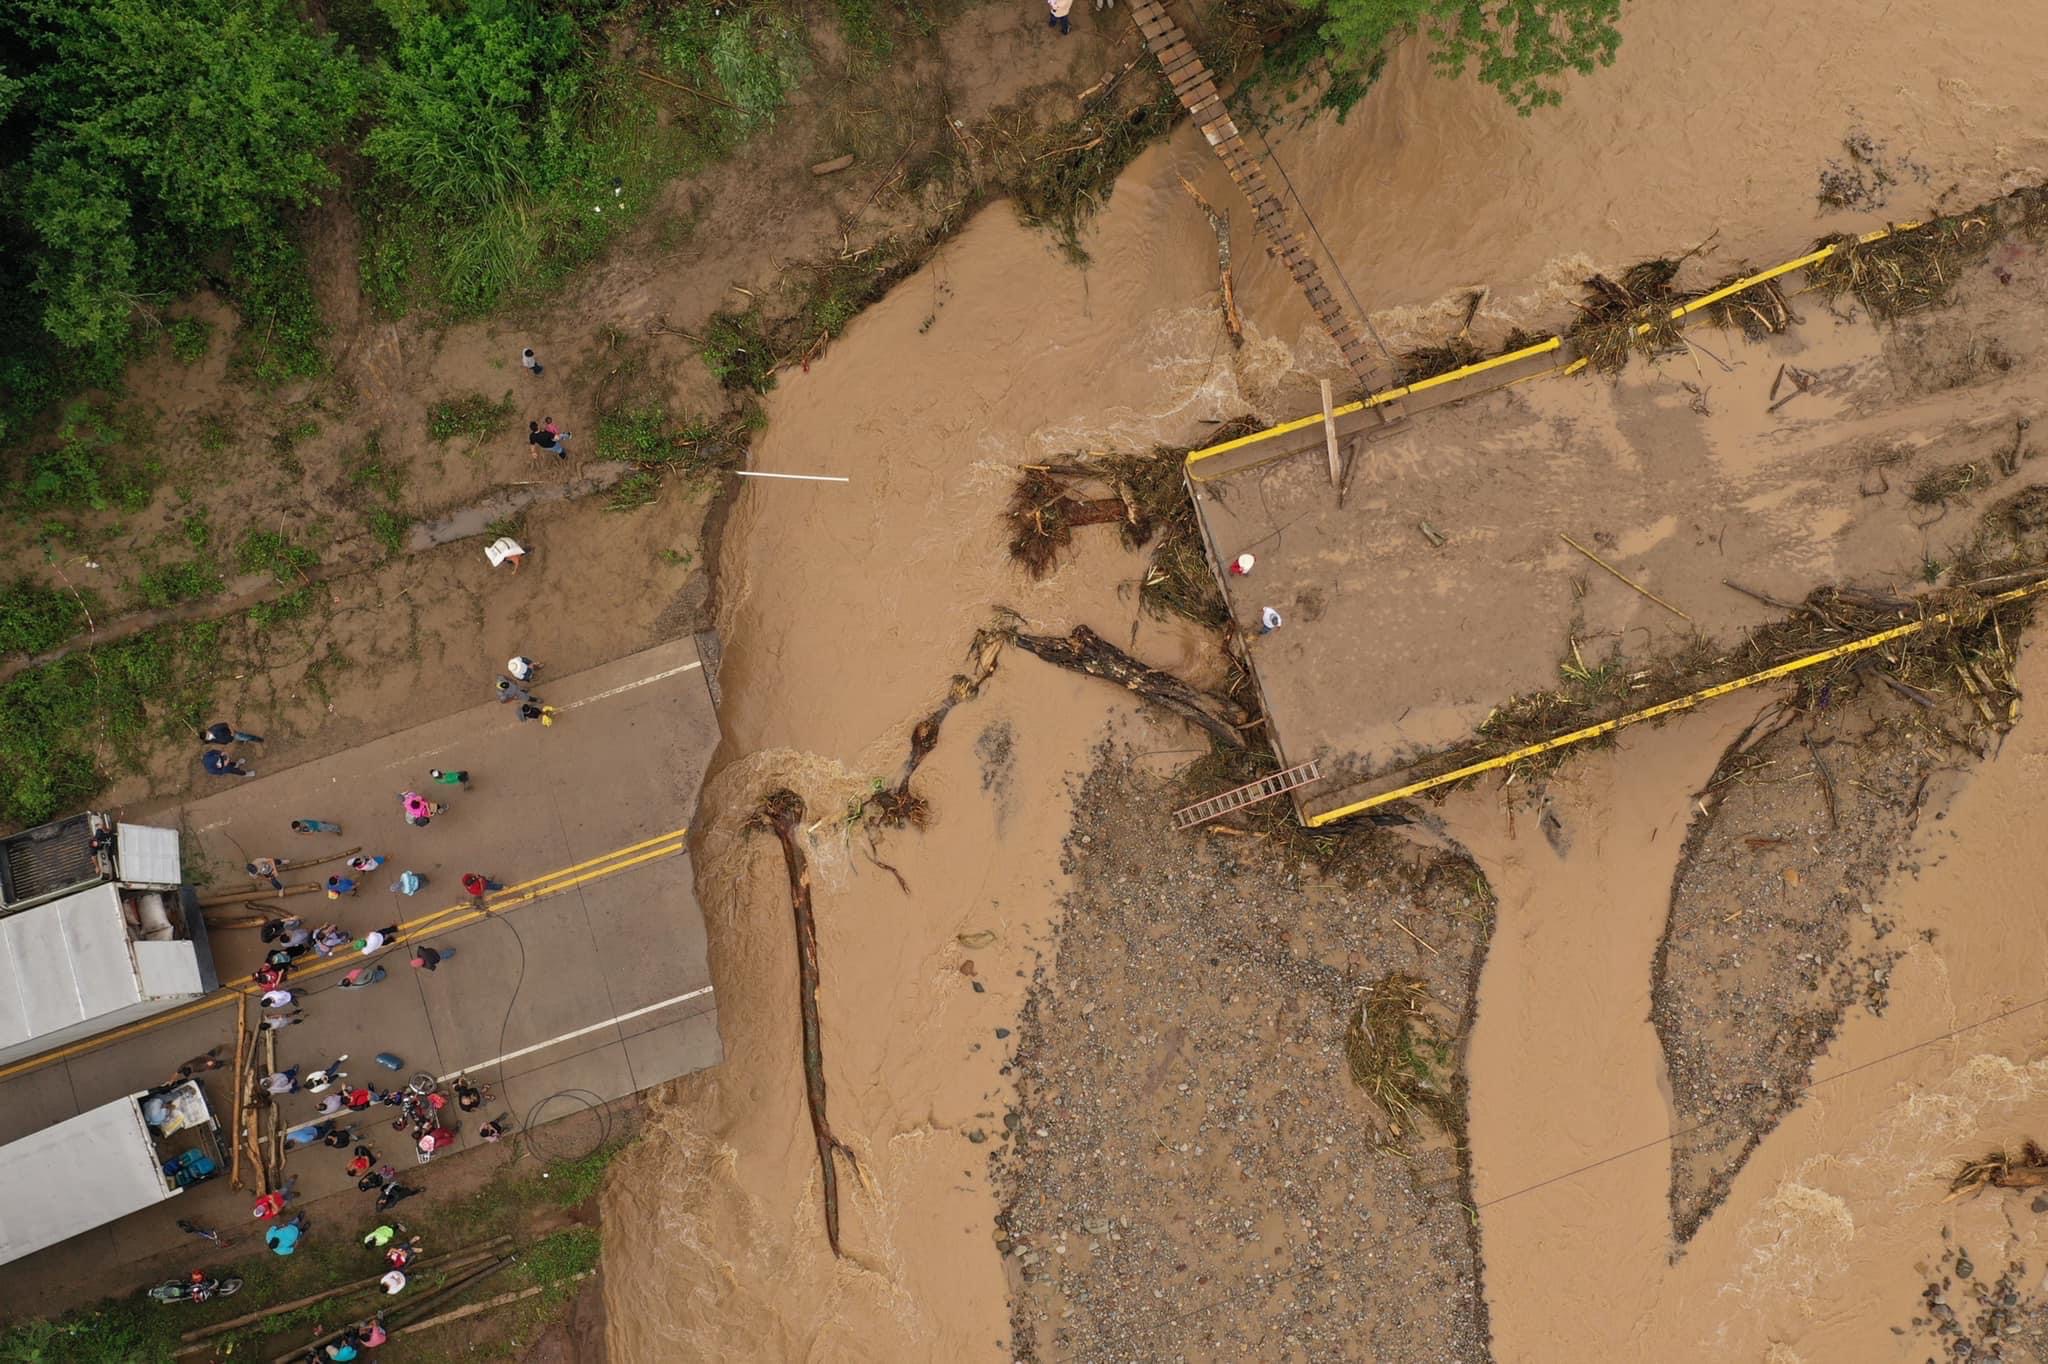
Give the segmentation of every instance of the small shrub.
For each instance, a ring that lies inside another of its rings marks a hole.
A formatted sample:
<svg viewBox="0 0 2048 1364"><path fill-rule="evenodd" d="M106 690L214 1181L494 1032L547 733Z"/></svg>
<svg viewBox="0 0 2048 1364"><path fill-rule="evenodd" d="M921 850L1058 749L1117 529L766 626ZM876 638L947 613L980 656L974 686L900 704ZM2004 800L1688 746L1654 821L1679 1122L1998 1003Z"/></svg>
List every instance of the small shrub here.
<svg viewBox="0 0 2048 1364"><path fill-rule="evenodd" d="M198 600L224 591L225 583L218 570L209 562L194 560L180 563L160 565L143 574L137 584L137 596L144 606L159 609L187 601Z"/></svg>
<svg viewBox="0 0 2048 1364"><path fill-rule="evenodd" d="M765 393L773 388L776 362L771 345L763 329L759 309L752 309L744 313L724 311L713 314L706 326L702 354L713 376L727 389Z"/></svg>
<svg viewBox="0 0 2048 1364"><path fill-rule="evenodd" d="M37 583L25 577L0 587L0 655L14 653L37 654L55 647L71 637L86 623L86 608L69 592Z"/></svg>
<svg viewBox="0 0 2048 1364"><path fill-rule="evenodd" d="M212 530L208 516L204 509L187 514L183 520L181 529L184 540L196 552L202 552L208 549L212 540Z"/></svg>
<svg viewBox="0 0 2048 1364"><path fill-rule="evenodd" d="M179 361L190 364L204 359L210 349L213 330L212 324L193 318L179 318L166 324L165 331L172 354Z"/></svg>
<svg viewBox="0 0 2048 1364"><path fill-rule="evenodd" d="M428 414L428 434L435 442L446 443L459 437L468 439L474 445L501 430L509 420L514 409L514 401L509 393L500 401L494 402L480 393L471 393L443 399L432 406Z"/></svg>
<svg viewBox="0 0 2048 1364"><path fill-rule="evenodd" d="M316 589L310 584L306 584L271 601L256 604L248 612L249 622L258 629L265 629L300 618L307 614L314 603Z"/></svg>
<svg viewBox="0 0 2048 1364"><path fill-rule="evenodd" d="M642 468L630 473L615 486L606 504L607 511L622 512L634 510L652 504L657 498L664 478L658 470Z"/></svg>
<svg viewBox="0 0 2048 1364"><path fill-rule="evenodd" d="M247 573L268 573L280 584L304 578L319 561L317 553L310 548L293 542L287 535L277 532L250 530L243 535L236 548L236 562L241 571Z"/></svg>
<svg viewBox="0 0 2048 1364"><path fill-rule="evenodd" d="M198 422L200 447L204 452L215 453L225 449L233 432L228 419L219 412L210 411L201 415Z"/></svg>
<svg viewBox="0 0 2048 1364"><path fill-rule="evenodd" d="M105 511L117 507L136 512L147 506L159 469L153 461L124 459L119 451L126 437L110 410L87 403L77 403L66 412L53 444L30 454L15 493L29 509L59 507Z"/></svg>
<svg viewBox="0 0 2048 1364"><path fill-rule="evenodd" d="M245 235L235 250L226 292L241 315L243 325L237 339L234 363L266 386L273 387L324 373L327 361L321 345L326 330L320 318L303 255L280 226L271 225Z"/></svg>
<svg viewBox="0 0 2048 1364"><path fill-rule="evenodd" d="M369 527L372 537L385 552L387 557L395 557L403 552L408 532L413 523L413 517L398 511L386 508L379 508L372 511L369 517Z"/></svg>
<svg viewBox="0 0 2048 1364"><path fill-rule="evenodd" d="M373 431L366 440L361 458L348 470L348 480L353 487L370 489L389 504L396 504L402 497L406 476L405 468L394 463L386 463L382 456L380 433Z"/></svg>

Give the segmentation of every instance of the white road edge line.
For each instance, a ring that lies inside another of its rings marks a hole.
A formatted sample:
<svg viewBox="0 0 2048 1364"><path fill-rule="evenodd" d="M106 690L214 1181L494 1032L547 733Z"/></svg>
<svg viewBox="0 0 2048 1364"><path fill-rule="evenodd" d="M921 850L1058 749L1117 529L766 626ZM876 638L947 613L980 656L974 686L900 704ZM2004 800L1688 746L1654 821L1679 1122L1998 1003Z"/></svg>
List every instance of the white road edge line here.
<svg viewBox="0 0 2048 1364"><path fill-rule="evenodd" d="M701 667L701 660L699 660L629 682L567 704L558 709L575 709Z"/></svg>
<svg viewBox="0 0 2048 1364"><path fill-rule="evenodd" d="M843 476L827 476L743 470L734 470L736 474L743 477L840 483L850 483L850 478Z"/></svg>
<svg viewBox="0 0 2048 1364"><path fill-rule="evenodd" d="M712 993L714 987L707 985L680 995L672 997L504 1054L440 1076L439 1081L445 1083L460 1075L481 1071L615 1025Z"/></svg>

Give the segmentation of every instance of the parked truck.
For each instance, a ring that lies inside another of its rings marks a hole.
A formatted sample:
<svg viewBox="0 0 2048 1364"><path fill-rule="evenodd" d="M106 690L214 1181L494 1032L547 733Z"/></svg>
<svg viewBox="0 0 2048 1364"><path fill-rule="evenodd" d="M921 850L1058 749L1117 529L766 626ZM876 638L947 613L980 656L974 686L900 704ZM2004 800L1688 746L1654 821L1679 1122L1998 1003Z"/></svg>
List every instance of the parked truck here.
<svg viewBox="0 0 2048 1364"><path fill-rule="evenodd" d="M0 839L0 1067L197 998L217 986L202 915L181 884L179 833L172 829L116 822L89 812Z"/></svg>
<svg viewBox="0 0 2048 1364"><path fill-rule="evenodd" d="M0 1264L7 1263L182 1193L189 1186L218 1175L222 1161L221 1132L199 1081L188 1080L120 1098L0 1146Z"/></svg>

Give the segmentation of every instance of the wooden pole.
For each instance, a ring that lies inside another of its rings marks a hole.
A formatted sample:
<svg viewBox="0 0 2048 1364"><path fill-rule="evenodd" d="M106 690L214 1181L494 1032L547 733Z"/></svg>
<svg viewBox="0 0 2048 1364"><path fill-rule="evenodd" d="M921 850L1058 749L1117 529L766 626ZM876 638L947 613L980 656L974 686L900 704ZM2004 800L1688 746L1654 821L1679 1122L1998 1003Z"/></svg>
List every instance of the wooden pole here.
<svg viewBox="0 0 2048 1364"><path fill-rule="evenodd" d="M1641 595L1683 619L1690 621L1690 617L1678 608L1634 581L1567 534L1560 532L1560 537L1563 541L1617 579ZM1326 421L1328 411L1326 406Z"/></svg>
<svg viewBox="0 0 2048 1364"><path fill-rule="evenodd" d="M199 1342L255 1322L378 1284L384 1271L284 1303L182 1333L181 1340L188 1343ZM436 1257L422 1256L413 1263L423 1269L428 1266L443 1270L468 1266L501 1253L500 1247L511 1242L512 1236L505 1234L483 1243Z"/></svg>
<svg viewBox="0 0 2048 1364"><path fill-rule="evenodd" d="M1341 487L1341 466L1334 415L1333 387L1330 381L1322 380L1320 384L1321 404L1330 474L1333 489Z"/></svg>
<svg viewBox="0 0 2048 1364"><path fill-rule="evenodd" d="M397 1335L422 1331L458 1320L501 1306L535 1296L558 1284L572 1283L592 1277L596 1271L587 1270L550 1284L534 1285L525 1289L507 1293L417 1322L402 1327L390 1334Z"/></svg>
<svg viewBox="0 0 2048 1364"><path fill-rule="evenodd" d="M252 901L323 890L322 884L310 882L287 885L280 891L269 887L202 897L196 902L201 909L243 904Z"/></svg>
<svg viewBox="0 0 2048 1364"><path fill-rule="evenodd" d="M240 1135L245 1109L246 1088L248 1081L245 1064L246 1056L247 1021L246 998L237 1000L235 1040L235 1054L232 1071L232 1098L231 1102L232 1122L230 1187L239 1190L243 1188L240 1172L242 1149Z"/></svg>

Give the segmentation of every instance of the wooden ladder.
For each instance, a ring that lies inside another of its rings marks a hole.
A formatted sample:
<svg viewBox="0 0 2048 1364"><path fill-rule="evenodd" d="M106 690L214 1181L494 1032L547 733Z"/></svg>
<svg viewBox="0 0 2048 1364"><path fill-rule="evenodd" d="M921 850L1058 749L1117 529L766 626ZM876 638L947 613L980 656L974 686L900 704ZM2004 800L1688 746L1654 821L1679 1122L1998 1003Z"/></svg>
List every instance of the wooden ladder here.
<svg viewBox="0 0 2048 1364"><path fill-rule="evenodd" d="M1320 779L1319 760L1313 760L1275 773L1175 811L1172 816L1175 830L1187 830L1224 814L1262 801Z"/></svg>
<svg viewBox="0 0 2048 1364"><path fill-rule="evenodd" d="M1385 386L1360 327L1337 302L1307 246L1292 225L1286 207L1265 176L1264 169L1245 142L1221 96L1214 76L1196 53L1195 44L1167 13L1162 0L1134 0L1127 11L1174 93L1247 199L1258 225L1282 265L1294 279L1348 367L1368 394ZM1384 425L1396 422L1404 415L1398 400L1375 405L1372 410Z"/></svg>

